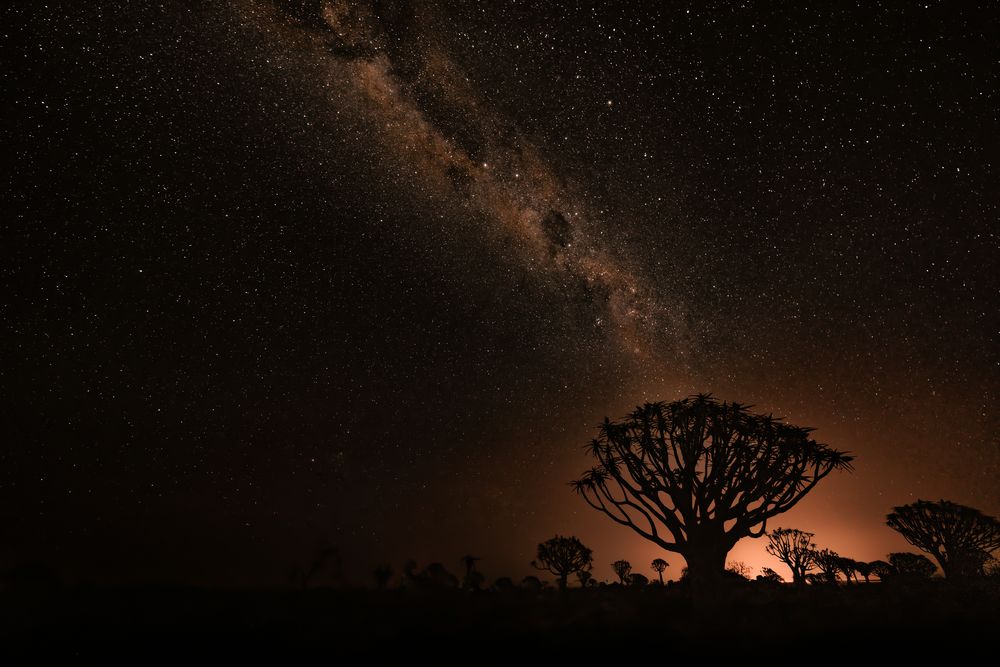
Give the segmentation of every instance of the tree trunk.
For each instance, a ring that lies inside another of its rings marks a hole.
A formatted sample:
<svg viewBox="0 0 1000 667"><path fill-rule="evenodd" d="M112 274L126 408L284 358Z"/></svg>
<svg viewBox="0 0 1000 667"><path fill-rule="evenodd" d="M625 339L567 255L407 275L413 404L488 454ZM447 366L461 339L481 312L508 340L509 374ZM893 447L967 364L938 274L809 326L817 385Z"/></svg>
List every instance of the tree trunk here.
<svg viewBox="0 0 1000 667"><path fill-rule="evenodd" d="M726 558L730 548L716 543L690 545L686 551L682 553L688 565L688 575L693 589L700 590L707 590L717 588L722 582L725 569Z"/></svg>
<svg viewBox="0 0 1000 667"><path fill-rule="evenodd" d="M662 571L660 571L658 573L660 585L664 585L664 583Z"/></svg>
<svg viewBox="0 0 1000 667"><path fill-rule="evenodd" d="M559 577L558 582L558 586L560 591L565 591L567 587L567 582L568 574L563 573Z"/></svg>

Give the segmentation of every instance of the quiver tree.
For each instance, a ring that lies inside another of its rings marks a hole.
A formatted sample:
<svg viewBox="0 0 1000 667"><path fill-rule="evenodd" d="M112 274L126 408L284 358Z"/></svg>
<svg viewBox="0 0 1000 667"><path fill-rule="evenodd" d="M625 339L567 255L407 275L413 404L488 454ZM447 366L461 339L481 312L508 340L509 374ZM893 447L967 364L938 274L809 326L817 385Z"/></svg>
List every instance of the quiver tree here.
<svg viewBox="0 0 1000 667"><path fill-rule="evenodd" d="M983 566L991 552L1000 549L1000 521L973 508L942 500L938 502L919 500L914 503L894 508L887 518L887 525L902 534L909 543L934 557L947 578L959 578L982 575Z"/></svg>
<svg viewBox="0 0 1000 667"><path fill-rule="evenodd" d="M558 535L538 545L536 559L530 564L537 569L549 572L557 576L560 590L565 590L568 576L585 570L590 570L592 563L592 551L581 543L577 537L563 537Z"/></svg>
<svg viewBox="0 0 1000 667"><path fill-rule="evenodd" d="M620 581L623 585L628 583L627 579L631 571L632 567L629 561L622 559L623 560L618 560L612 563L612 569L619 578Z"/></svg>
<svg viewBox="0 0 1000 667"><path fill-rule="evenodd" d="M893 566L884 560L876 560L866 563L870 569L870 575L874 575L883 581L890 578L894 572Z"/></svg>
<svg viewBox="0 0 1000 667"><path fill-rule="evenodd" d="M891 568L890 578L895 577L908 580L918 580L929 579L937 571L935 566L925 555L906 552L895 552L888 555L889 564Z"/></svg>
<svg viewBox="0 0 1000 667"><path fill-rule="evenodd" d="M718 581L723 575L727 554L740 538L763 536L769 519L795 506L821 480L836 469L850 469L851 456L814 441L809 435L812 429L792 425L768 415L751 414L745 405L718 401L707 395L699 395L668 403L649 403L637 408L619 423L606 419L588 449L596 464L572 485L591 506L663 548L683 555L694 584Z"/></svg>
<svg viewBox="0 0 1000 667"><path fill-rule="evenodd" d="M857 580L858 566L858 562L851 558L841 556L837 558L837 568L840 573L843 573L847 583L850 583Z"/></svg>
<svg viewBox="0 0 1000 667"><path fill-rule="evenodd" d="M812 541L814 534L796 529L782 528L775 528L768 536L769 543L766 548L767 552L777 558L791 570L793 582L800 585L805 583L807 572L815 567L817 551Z"/></svg>
<svg viewBox="0 0 1000 667"><path fill-rule="evenodd" d="M815 563L821 573L820 580L826 583L836 583L838 579L838 575L841 570L840 562L842 558L835 552L828 549L823 549L815 553Z"/></svg>
<svg viewBox="0 0 1000 667"><path fill-rule="evenodd" d="M651 566L654 571L658 574L660 584L662 585L664 583L663 578L663 573L668 565L668 564L663 558L657 558L652 561Z"/></svg>

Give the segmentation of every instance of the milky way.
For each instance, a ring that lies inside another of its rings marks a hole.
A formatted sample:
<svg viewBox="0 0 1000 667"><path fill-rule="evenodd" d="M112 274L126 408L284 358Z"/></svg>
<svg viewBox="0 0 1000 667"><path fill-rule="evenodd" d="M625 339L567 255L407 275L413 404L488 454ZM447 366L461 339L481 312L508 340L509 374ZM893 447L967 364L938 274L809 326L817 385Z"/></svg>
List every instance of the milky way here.
<svg viewBox="0 0 1000 667"><path fill-rule="evenodd" d="M622 259L608 252L616 244L579 189L566 182L541 152L511 121L503 118L471 84L468 75L449 55L435 29L436 12L427 7L405 12L405 20L384 9L382 16L365 3L324 2L316 13L276 10L272 4L249 3L242 8L243 15L271 37L276 57L306 58L329 74L327 81L302 80L302 86L323 86L330 99L330 112L365 114L372 126L369 149L377 148L410 177L411 197L456 197L481 219L483 240L508 244L525 271L549 275L561 288L584 291L594 310L593 326L604 329L630 354L640 359L669 350L679 366L697 340L688 333L686 310L678 297L669 301L650 295L647 285Z"/></svg>

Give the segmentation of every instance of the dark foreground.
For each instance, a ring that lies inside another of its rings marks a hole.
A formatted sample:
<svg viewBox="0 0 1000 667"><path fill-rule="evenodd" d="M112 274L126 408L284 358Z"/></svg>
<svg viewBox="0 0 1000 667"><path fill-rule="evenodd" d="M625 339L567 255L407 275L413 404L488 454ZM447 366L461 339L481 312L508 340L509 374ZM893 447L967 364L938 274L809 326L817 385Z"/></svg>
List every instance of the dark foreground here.
<svg viewBox="0 0 1000 667"><path fill-rule="evenodd" d="M517 590L504 592L312 590L291 592L231 591L160 587L5 592L1 594L4 653L38 655L52 653L75 655L123 654L136 658L176 655L333 656L344 654L390 655L398 647L421 652L488 657L504 652L549 651L574 655L649 650L665 658L678 656L773 656L775 651L802 649L810 661L837 656L862 656L877 649L880 656L975 655L994 643L1000 630L1000 596L995 586L949 586L940 581L918 586L860 585L806 588L752 584L730 588L707 600L695 600L683 589L609 587L536 594Z"/></svg>

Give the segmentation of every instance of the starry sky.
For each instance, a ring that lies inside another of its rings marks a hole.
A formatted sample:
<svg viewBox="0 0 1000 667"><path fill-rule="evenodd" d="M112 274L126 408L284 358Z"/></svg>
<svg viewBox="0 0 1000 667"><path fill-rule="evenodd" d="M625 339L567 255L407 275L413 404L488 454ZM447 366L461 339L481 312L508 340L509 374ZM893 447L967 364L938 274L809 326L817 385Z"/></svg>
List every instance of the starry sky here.
<svg viewBox="0 0 1000 667"><path fill-rule="evenodd" d="M4 10L6 151L1 304L4 442L0 452L0 507L6 527L0 562L43 561L70 581L181 581L220 585L276 585L324 545L339 549L348 581L367 582L375 563L438 560L459 571L461 555L475 553L488 576L524 576L539 540L574 533L595 550L597 578L611 577L610 561L626 557L642 571L658 550L587 507L566 485L589 464L582 448L604 416L618 417L645 400L672 400L702 390L817 429L816 439L857 456L855 473L834 475L776 524L815 531L818 544L867 561L907 547L883 522L892 505L942 497L1000 514L998 307L998 9L940 2L783 5L768 3L469 3L232 0L215 3L21 3ZM743 540L730 558L779 569L758 540ZM670 553L667 576L678 576L684 560Z"/></svg>

